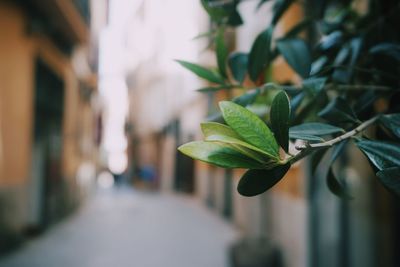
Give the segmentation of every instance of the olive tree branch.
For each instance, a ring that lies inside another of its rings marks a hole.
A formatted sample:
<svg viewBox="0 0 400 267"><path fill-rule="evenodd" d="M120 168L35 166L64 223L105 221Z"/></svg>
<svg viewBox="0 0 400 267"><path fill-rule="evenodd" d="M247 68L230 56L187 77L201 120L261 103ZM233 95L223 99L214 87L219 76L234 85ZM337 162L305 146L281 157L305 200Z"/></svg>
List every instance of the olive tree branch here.
<svg viewBox="0 0 400 267"><path fill-rule="evenodd" d="M344 140L352 137L365 130L365 129L373 124L379 119L380 115L378 115L362 123L358 126L352 130L344 134L332 139L325 142L317 143L313 144L307 143L305 145L296 147L297 150L301 151L295 155L287 160L288 161L292 164L298 161L308 155L319 149L330 147L331 147L340 142Z"/></svg>

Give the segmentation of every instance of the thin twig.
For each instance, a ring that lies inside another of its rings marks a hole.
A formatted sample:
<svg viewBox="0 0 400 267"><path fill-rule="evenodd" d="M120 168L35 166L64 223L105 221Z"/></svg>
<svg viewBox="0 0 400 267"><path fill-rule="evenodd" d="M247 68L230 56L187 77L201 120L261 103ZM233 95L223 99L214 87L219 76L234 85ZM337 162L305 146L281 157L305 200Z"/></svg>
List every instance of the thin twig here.
<svg viewBox="0 0 400 267"><path fill-rule="evenodd" d="M324 142L312 144L308 143L302 146L296 146L296 149L300 150L302 150L293 157L288 159L292 164L296 162L315 151L315 150L330 147L344 140L352 137L365 130L365 129L373 124L379 119L380 115L378 115L362 123L354 129L348 132L333 139Z"/></svg>
<svg viewBox="0 0 400 267"><path fill-rule="evenodd" d="M322 143L310 144L310 147L315 148L325 147L329 147L334 145L357 134L361 132L371 125L373 124L379 119L380 115L378 115L364 122L354 129L342 135L328 141Z"/></svg>

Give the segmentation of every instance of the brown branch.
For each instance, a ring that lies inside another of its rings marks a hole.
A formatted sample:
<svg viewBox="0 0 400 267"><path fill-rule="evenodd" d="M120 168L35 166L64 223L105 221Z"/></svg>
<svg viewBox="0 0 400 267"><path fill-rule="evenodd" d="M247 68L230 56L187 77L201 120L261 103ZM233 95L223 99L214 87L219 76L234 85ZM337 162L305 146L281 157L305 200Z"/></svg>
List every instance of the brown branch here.
<svg viewBox="0 0 400 267"><path fill-rule="evenodd" d="M334 146L336 144L344 140L352 137L365 130L365 129L373 124L379 119L380 115L378 115L360 124L359 126L352 130L346 133L328 141L319 143L312 144L308 143L302 146L296 146L296 149L301 151L291 158L287 159L292 163L296 162L315 151L315 150Z"/></svg>

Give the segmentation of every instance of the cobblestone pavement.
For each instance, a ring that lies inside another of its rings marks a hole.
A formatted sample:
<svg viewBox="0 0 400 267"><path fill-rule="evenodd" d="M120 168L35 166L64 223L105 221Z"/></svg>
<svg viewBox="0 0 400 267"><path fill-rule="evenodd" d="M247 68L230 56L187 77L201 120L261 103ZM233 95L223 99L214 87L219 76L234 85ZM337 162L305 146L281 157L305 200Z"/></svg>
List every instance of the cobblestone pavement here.
<svg viewBox="0 0 400 267"><path fill-rule="evenodd" d="M139 267L228 267L226 251L229 244L236 238L237 234L233 228L217 216L190 197L135 192L127 189L99 193L89 201L74 215L54 226L38 238L28 242L17 251L0 260L0 267L120 267L131 266Z"/></svg>

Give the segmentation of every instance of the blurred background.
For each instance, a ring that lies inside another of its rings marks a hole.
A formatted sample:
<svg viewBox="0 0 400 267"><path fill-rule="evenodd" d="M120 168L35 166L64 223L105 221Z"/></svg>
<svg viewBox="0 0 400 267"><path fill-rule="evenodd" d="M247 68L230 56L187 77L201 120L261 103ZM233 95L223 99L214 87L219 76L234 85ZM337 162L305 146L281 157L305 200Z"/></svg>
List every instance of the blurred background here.
<svg viewBox="0 0 400 267"><path fill-rule="evenodd" d="M0 266L88 266L188 267L267 266L342 266L400 266L398 251L400 240L397 201L379 187L360 153L350 153L351 166L346 169L351 185L357 187L357 198L350 202L343 202L328 192L324 182L307 177L307 164L303 163L293 167L287 177L272 190L258 197L246 198L236 193L236 185L244 170L225 170L194 161L177 152L177 146L189 141L201 139L199 123L217 110L215 103L230 96L223 92L202 94L194 90L208 85L177 64L173 59L183 59L210 67L217 65L207 38L193 39L196 35L209 30L210 22L199 1L168 0L0 0ZM264 5L256 12L257 1L244 1L239 7L246 24L228 33L230 50L248 51L255 37L265 26L271 12L271 5ZM282 33L304 18L305 12L300 4L294 4L277 27ZM295 81L299 79L283 60L277 60L271 74L276 81ZM364 1L356 1L362 7Z"/></svg>

